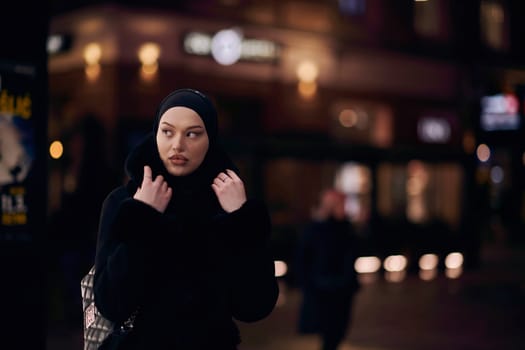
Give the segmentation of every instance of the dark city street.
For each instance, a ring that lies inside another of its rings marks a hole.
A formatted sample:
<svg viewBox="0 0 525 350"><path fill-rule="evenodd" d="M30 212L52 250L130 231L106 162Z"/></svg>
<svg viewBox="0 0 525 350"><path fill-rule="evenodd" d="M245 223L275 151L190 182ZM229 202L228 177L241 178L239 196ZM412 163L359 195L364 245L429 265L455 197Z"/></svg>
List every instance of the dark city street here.
<svg viewBox="0 0 525 350"><path fill-rule="evenodd" d="M525 324L525 253L523 249L514 250L489 247L483 251L483 262L481 267L473 271L465 271L458 278L450 279L441 271L433 280L423 281L416 275L410 275L400 282L389 282L378 276L363 286L355 301L354 317L350 332L339 350L523 350L525 346L523 335ZM243 342L238 350L317 350L319 345L316 337L312 335L299 335L296 331L300 294L297 289L288 287L282 282L280 299L274 312L265 320L252 324L240 324ZM82 350L80 328L68 330L50 323L48 350Z"/></svg>
<svg viewBox="0 0 525 350"><path fill-rule="evenodd" d="M0 264L2 268L0 350L83 350L86 343L120 339L120 350L191 349L211 348L232 349L241 337L240 350L525 350L525 28L523 0L88 0L45 0L41 10L13 0L2 5L0 57ZM113 327L97 328L98 324L129 324L134 333L117 339Z"/></svg>

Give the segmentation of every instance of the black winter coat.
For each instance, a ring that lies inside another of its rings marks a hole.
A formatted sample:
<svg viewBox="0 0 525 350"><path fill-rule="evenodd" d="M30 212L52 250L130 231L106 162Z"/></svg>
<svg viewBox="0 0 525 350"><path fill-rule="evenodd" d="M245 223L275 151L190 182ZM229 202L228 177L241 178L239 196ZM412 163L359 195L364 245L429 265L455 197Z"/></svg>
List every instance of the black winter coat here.
<svg viewBox="0 0 525 350"><path fill-rule="evenodd" d="M353 227L349 221L330 218L324 221L316 221L309 223L305 229L297 247L296 264L298 281L302 292L302 299L299 312L298 327L299 332L304 334L317 333L338 333L344 335L351 320L351 309L353 297L360 287L354 267L356 256L358 250L357 241Z"/></svg>
<svg viewBox="0 0 525 350"><path fill-rule="evenodd" d="M150 137L128 157L126 168L130 181L109 194L103 205L99 228L94 289L96 306L104 316L117 324L123 321L138 308L135 326L125 345L124 349L222 350L235 350L240 341L238 328L234 321L253 322L263 319L273 310L278 296L278 288L274 272L274 264L269 249L270 220L265 204L251 198L239 209L231 213L223 212L210 185L212 178L227 167L235 169L227 157L214 151L209 154L201 167L191 179L170 180L173 191L172 199L165 212L161 213L148 205L133 198L137 185L141 183L143 164L151 165L154 173L166 175L155 157L151 157L154 143Z"/></svg>

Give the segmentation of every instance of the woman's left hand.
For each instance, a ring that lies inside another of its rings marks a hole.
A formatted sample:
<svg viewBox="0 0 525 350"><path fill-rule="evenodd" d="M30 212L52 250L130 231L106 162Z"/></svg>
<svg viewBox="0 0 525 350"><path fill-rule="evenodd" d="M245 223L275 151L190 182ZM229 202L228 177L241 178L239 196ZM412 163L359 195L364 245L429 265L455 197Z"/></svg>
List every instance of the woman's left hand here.
<svg viewBox="0 0 525 350"><path fill-rule="evenodd" d="M218 199L221 206L226 212L230 213L240 208L247 200L243 182L234 171L227 169L225 171L218 174L211 185Z"/></svg>

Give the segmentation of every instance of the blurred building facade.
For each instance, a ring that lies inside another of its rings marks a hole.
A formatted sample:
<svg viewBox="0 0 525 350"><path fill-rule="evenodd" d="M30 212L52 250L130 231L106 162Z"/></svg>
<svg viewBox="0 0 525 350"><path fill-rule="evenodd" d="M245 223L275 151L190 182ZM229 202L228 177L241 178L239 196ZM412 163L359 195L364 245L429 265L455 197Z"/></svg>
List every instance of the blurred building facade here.
<svg viewBox="0 0 525 350"><path fill-rule="evenodd" d="M519 22L522 6L519 1L385 0L279 1L210 0L206 1L181 1L175 6L159 2L101 3L55 14L50 25L49 89L50 99L49 141L60 140L86 114L96 115L107 132L107 161L120 173L126 153L149 128L159 100L170 91L182 87L194 87L208 93L219 107L222 141L235 158L246 178L248 191L267 200L275 227L276 258L287 258L299 227L308 220L311 206L322 187L336 186L348 194L348 211L363 238L363 254L381 255L405 253L414 261L423 253L443 254L460 249L474 265L484 239L507 244L523 240L521 232L525 218L523 174L525 160L523 126L525 71L519 63L525 56L525 48L519 46L525 29ZM50 160L50 212L61 208L61 192L68 191L66 170L59 158Z"/></svg>

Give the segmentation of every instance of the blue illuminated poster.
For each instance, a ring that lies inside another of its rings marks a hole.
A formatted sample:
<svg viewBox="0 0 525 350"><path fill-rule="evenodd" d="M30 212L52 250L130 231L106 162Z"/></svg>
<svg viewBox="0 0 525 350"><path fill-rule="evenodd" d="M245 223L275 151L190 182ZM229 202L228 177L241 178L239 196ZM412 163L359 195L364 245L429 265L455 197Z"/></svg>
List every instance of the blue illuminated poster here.
<svg viewBox="0 0 525 350"><path fill-rule="evenodd" d="M33 96L34 82L33 71L30 66L10 65L0 62L0 215L0 240L28 240L29 236L24 228L28 221L28 184L35 157L35 147L33 109Z"/></svg>

